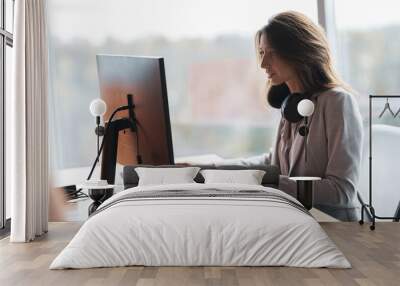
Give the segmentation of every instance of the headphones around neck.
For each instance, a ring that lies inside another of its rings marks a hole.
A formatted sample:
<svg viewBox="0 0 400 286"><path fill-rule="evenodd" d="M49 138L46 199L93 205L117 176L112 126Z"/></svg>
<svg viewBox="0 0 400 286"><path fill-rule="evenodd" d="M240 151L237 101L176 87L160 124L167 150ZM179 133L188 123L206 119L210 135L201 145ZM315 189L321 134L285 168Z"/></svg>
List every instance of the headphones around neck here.
<svg viewBox="0 0 400 286"><path fill-rule="evenodd" d="M306 99L310 100L311 94L307 92L305 93L291 93L287 85L284 82L283 84L272 86L269 91L267 97L268 103L273 107L281 110L282 117L292 123L296 123L300 121L304 118L307 121L307 117L303 116L307 113L309 117L314 111L314 106L312 102L302 101ZM300 135L306 136L308 132L307 122L304 123L306 125L302 125L299 130ZM301 106L300 110L307 110L300 114L299 110L299 106Z"/></svg>
<svg viewBox="0 0 400 286"><path fill-rule="evenodd" d="M295 93L291 94L289 89L285 82L283 84L272 86L269 91L267 97L269 104L273 107L281 110L282 117L292 123L296 123L304 118L304 124L301 125L298 131L300 135L305 138L304 150L304 154L305 162L307 162L307 146L309 129L308 124L308 118L313 114L315 105L310 99L312 94L308 92L304 93Z"/></svg>
<svg viewBox="0 0 400 286"><path fill-rule="evenodd" d="M272 86L269 91L267 97L268 103L274 108L280 109L283 117L290 122L295 123L301 121L304 117L299 113L298 109L298 105L302 100L306 99L310 99L311 95L308 93L291 93L287 85L284 82L283 84Z"/></svg>

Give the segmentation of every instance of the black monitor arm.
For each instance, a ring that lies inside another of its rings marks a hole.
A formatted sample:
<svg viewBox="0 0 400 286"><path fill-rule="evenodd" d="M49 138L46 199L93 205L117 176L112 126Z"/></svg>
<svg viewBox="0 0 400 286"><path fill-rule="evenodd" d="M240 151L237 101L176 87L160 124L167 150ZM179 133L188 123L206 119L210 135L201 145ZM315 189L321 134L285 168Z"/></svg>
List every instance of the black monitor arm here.
<svg viewBox="0 0 400 286"><path fill-rule="evenodd" d="M129 114L129 118L123 118L115 120L109 119L112 120L105 124L105 130L104 142L101 167L101 179L106 180L110 184L114 184L115 180L115 174L117 157L118 143L119 132L126 129L130 129L132 132L136 132L136 136L138 136L137 123L134 110L135 105L133 104L132 95L128 94L127 97L128 101L128 105L117 108L113 113L114 114L119 111L126 110L128 109ZM137 154L137 161L140 165L142 162L140 154ZM138 145L138 138L137 143Z"/></svg>

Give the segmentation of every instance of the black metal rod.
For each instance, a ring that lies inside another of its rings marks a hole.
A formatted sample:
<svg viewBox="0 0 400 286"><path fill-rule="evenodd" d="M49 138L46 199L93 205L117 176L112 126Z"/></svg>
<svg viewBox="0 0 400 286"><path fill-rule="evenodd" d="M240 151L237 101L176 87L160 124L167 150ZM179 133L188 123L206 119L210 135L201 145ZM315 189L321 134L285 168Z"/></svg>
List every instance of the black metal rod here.
<svg viewBox="0 0 400 286"><path fill-rule="evenodd" d="M375 214L375 218L382 219L388 219L393 220L397 218L395 217L383 217L376 215Z"/></svg>
<svg viewBox="0 0 400 286"><path fill-rule="evenodd" d="M371 95L368 97L373 98L380 98L384 99L389 98L400 98L400 96L398 95Z"/></svg>
<svg viewBox="0 0 400 286"><path fill-rule="evenodd" d="M310 210L313 206L313 181L309 180L297 180L297 192L296 197L298 201L302 203L307 210Z"/></svg>
<svg viewBox="0 0 400 286"><path fill-rule="evenodd" d="M305 140L304 144L305 152L305 161L307 164L307 151L308 141L307 143L308 139L308 118L306 117L304 118L305 126Z"/></svg>
<svg viewBox="0 0 400 286"><path fill-rule="evenodd" d="M370 96L369 99L369 204L371 207L372 203L372 96Z"/></svg>
<svg viewBox="0 0 400 286"><path fill-rule="evenodd" d="M99 127L100 125L98 121L97 123L97 133L96 131L97 139L97 155L100 151L99 144L99 138L100 136L98 132L99 132Z"/></svg>

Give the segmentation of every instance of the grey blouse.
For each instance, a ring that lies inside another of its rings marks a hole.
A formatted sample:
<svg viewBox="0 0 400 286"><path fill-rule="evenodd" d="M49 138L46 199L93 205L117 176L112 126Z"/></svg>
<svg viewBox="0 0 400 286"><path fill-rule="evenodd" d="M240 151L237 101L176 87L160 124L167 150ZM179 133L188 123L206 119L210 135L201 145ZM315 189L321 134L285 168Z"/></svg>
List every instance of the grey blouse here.
<svg viewBox="0 0 400 286"><path fill-rule="evenodd" d="M282 117L279 125L271 163L280 167L281 174L278 188L296 197L296 183L288 178L291 176L316 176L321 177L322 181L316 181L314 187L314 205L323 211L341 220L357 220L357 192L356 188L358 180L361 160L363 135L362 120L358 105L353 96L342 88L335 88L313 95L311 99L315 105L315 110L309 121L307 163L304 157L304 137L297 132L303 122L291 123Z"/></svg>

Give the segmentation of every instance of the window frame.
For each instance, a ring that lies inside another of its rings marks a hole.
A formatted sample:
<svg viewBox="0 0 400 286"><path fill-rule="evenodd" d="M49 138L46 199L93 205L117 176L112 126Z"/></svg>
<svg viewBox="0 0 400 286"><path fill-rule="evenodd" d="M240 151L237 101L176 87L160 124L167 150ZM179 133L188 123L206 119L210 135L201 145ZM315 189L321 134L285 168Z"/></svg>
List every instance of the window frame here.
<svg viewBox="0 0 400 286"><path fill-rule="evenodd" d="M317 0L317 8L318 22L320 26L324 29L329 45L334 64L337 64L339 55L337 45L337 30L336 23L335 18L336 20L335 5L334 0Z"/></svg>
<svg viewBox="0 0 400 286"><path fill-rule="evenodd" d="M13 34L6 30L6 17L8 16L6 10L6 0L0 0L1 9L0 38L0 58L2 64L0 68L0 116L1 120L0 129L0 236L4 235L5 233L9 232L10 226L10 219L6 219L6 199L5 176L5 142L6 120L5 114L6 94L6 58L7 60L6 50L7 46L13 48ZM12 10L14 14L15 0L12 0L13 9ZM15 15L10 16L12 17Z"/></svg>
<svg viewBox="0 0 400 286"><path fill-rule="evenodd" d="M0 235L5 229L9 228L10 222L6 220L6 207L5 172L5 130L6 126L5 109L5 100L6 84L5 80L6 72L6 46L13 47L13 34L6 30L6 17L8 16L6 12L6 0L0 0L2 18L0 22L0 56L2 65L0 69L0 116L2 119L0 126ZM337 55L336 50L336 35L335 30L336 28L334 18L335 20L334 5L333 0L317 0L317 6L318 22L325 30L333 52L334 57ZM14 14L15 0L12 0L13 6L12 10Z"/></svg>

